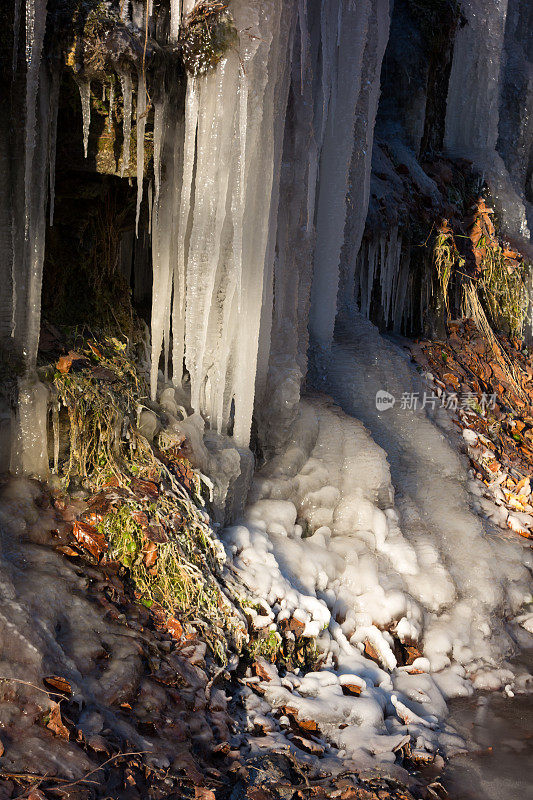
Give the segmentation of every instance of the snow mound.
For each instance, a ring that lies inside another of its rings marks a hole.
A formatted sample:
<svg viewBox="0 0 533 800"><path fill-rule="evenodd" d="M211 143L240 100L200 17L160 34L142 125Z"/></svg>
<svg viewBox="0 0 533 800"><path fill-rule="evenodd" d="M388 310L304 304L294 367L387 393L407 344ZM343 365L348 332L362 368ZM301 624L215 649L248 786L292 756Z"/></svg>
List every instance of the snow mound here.
<svg viewBox="0 0 533 800"><path fill-rule="evenodd" d="M419 388L416 376L396 347L380 337L372 324L354 317L349 335L333 346L327 387L349 412L365 417L365 424L342 411L328 396L304 398L291 436L284 449L258 472L243 519L223 531L222 539L233 568L261 611L254 620L255 626L293 636L286 620L298 620L303 637L315 637L324 658L322 671L304 677L292 674L262 682L260 706L250 688L248 698L251 724L256 714L271 714L274 733L281 730L287 706L301 719L311 721L331 752L364 764L371 756L381 762L395 762L397 750L408 742L419 751L451 753L461 747L460 739L445 727L448 698L471 694L475 688L497 688L514 679L505 660L515 645L502 620L517 614L530 592L531 551L519 541L487 528L471 508L466 469L449 437L427 411L410 411L400 406L381 412L375 408L375 392L381 388L394 394ZM402 646L418 648L419 656L411 664L402 657ZM345 694L348 683L359 687L360 695Z"/></svg>

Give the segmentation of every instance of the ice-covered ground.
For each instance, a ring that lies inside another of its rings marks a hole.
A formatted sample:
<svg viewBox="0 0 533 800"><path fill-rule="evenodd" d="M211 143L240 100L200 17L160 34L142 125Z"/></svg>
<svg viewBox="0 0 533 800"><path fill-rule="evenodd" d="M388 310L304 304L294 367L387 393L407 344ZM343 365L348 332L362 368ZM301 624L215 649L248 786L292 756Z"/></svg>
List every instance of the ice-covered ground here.
<svg viewBox="0 0 533 800"><path fill-rule="evenodd" d="M301 402L299 416L285 449L258 472L244 518L221 534L233 567L255 601L256 627L286 628L282 621L292 618L304 625L303 635L315 637L326 658L320 673L278 676L275 671L259 686L263 699L249 692L246 700L251 728L258 717L269 730L268 744L284 745L287 707L301 720L314 721L329 753L364 764L394 762L396 750L409 741L421 760L429 752L451 753L462 744L445 726L448 698L509 684L525 689L527 677L514 675L505 660L516 646L504 621L512 619L531 594L531 549L513 533L505 533L475 512L476 489L444 412L402 409L402 394L425 391L423 384L398 347L381 336L369 322L354 316L339 330L323 379L329 396L308 394ZM422 654L411 666L398 665L398 642L417 645ZM374 401L378 390L386 390L397 398L394 407L379 412Z"/></svg>

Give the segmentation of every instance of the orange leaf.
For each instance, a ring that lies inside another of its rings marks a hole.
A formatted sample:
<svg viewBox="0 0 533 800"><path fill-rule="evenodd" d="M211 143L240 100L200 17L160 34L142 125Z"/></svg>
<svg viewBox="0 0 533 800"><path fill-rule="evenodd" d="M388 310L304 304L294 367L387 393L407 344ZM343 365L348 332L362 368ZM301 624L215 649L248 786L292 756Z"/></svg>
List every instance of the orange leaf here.
<svg viewBox="0 0 533 800"><path fill-rule="evenodd" d="M176 618L172 617L166 621L166 627L170 634L176 639L180 639L183 634L183 628L180 622Z"/></svg>
<svg viewBox="0 0 533 800"><path fill-rule="evenodd" d="M98 559L103 552L107 551L108 545L103 535L93 525L77 520L73 523L73 534L78 542L97 559Z"/></svg>
<svg viewBox="0 0 533 800"><path fill-rule="evenodd" d="M74 351L70 351L68 354L60 357L56 365L58 371L63 374L67 374L71 367L73 362L77 360L86 360L84 356L82 356Z"/></svg>
<svg viewBox="0 0 533 800"><path fill-rule="evenodd" d="M143 558L145 566L148 569L156 563L157 559L157 547L155 543L149 540L143 547Z"/></svg>
<svg viewBox="0 0 533 800"><path fill-rule="evenodd" d="M65 739L69 740L69 732L62 721L59 703L51 702L51 709L48 721L46 727L59 737Z"/></svg>
<svg viewBox="0 0 533 800"><path fill-rule="evenodd" d="M62 676L48 676L43 678L43 682L47 685L59 692L68 694L70 695L72 691L70 683Z"/></svg>
<svg viewBox="0 0 533 800"><path fill-rule="evenodd" d="M215 800L215 795L212 790L205 787L199 786L195 786L195 800Z"/></svg>

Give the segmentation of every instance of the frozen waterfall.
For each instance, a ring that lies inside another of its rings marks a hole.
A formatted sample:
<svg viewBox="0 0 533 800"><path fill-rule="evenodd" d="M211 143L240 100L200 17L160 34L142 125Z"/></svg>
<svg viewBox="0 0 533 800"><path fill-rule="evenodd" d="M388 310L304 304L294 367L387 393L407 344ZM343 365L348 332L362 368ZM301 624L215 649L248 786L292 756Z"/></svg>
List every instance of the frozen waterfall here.
<svg viewBox="0 0 533 800"><path fill-rule="evenodd" d="M264 457L244 513L221 533L231 568L254 601L254 624L277 633L291 621L318 642L324 666L317 674L274 676L260 701L250 690L244 698L249 719L268 714L271 742L282 738L281 710L289 705L318 722L332 755L394 763L396 750L411 740L419 752L453 751L460 744L445 724L447 698L515 679L505 661L514 643L502 619L514 620L530 591L531 554L524 543L497 530L492 507L482 522L480 491L468 474L444 413L403 409L398 398L421 385L400 352L368 322L374 297L379 297L384 326L398 331L414 312L412 275L399 219L392 219L388 228L366 231L374 136L390 19L389 0L230 0L229 10L239 38L212 70L194 75L171 69L155 87L143 67L117 66L122 93L122 154L116 180L131 170L136 177L135 227L141 236L144 202L149 203L152 273L150 389L153 401L175 411L183 402L193 413L179 423L215 473L222 506L229 488L235 493L231 514L242 511L253 458L249 450L252 430ZM25 15L26 48L14 57L17 74L24 75L24 122L19 136L0 136L0 163L7 177L0 189L0 345L13 351L21 363L17 411L12 420L11 468L45 478L48 471L46 418L49 395L36 374L46 219L52 220L60 75L42 55L47 23L47 0L26 0ZM502 208L508 232L528 237L531 125L527 114L503 115L503 94L532 96L529 59L518 0L464 0L465 25L456 32L443 140L448 153L472 160L487 177ZM436 189L400 133L374 155L385 185L394 181L393 163L411 175L433 212ZM193 0L170 0L165 45L176 49ZM120 19L129 33L153 22L154 5L123 2ZM82 150L90 155L91 82L76 74L83 111ZM394 651L399 644L421 648L415 662L400 668ZM374 398L380 389L394 394L398 404L386 412L377 411ZM144 137L153 108L153 165ZM301 389L318 374L325 396ZM217 434L224 435L225 453L216 453ZM135 170L131 151L132 118L135 125ZM15 1L15 40L22 17ZM346 686L357 687L358 702L347 696ZM314 368L308 378L308 353Z"/></svg>

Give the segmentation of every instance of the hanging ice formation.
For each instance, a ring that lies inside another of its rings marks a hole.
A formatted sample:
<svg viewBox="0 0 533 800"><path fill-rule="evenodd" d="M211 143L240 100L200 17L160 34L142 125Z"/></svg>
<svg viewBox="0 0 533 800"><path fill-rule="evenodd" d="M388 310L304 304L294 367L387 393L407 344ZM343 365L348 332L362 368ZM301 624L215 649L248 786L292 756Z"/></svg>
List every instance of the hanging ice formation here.
<svg viewBox="0 0 533 800"><path fill-rule="evenodd" d="M180 384L184 364L190 377L192 406L209 420L211 427L225 432L231 424L236 442L245 446L249 440L255 395L260 402L267 383L274 396L261 420L280 412L288 418L298 399L300 382L306 368L308 310L315 242L313 297L310 318L310 333L326 348L333 332L346 212L346 196L350 169L368 184L372 133L378 97L379 72L388 30L388 4L333 2L323 5L270 2L259 6L236 0L230 6L240 38L239 52L229 51L214 72L189 79L185 98L184 131L180 133L181 120L168 120L175 113L166 97L156 102L156 183L153 246L154 282L152 320L152 395L157 391L159 353L168 351L171 329L173 381ZM356 116L363 118L365 149L361 163L351 164L359 150L354 131ZM357 211L361 236L369 192L365 192ZM159 190L156 185L162 172L166 176Z"/></svg>
<svg viewBox="0 0 533 800"><path fill-rule="evenodd" d="M468 0L462 6L467 23L457 32L449 88L444 146L452 155L468 158L484 173L500 212L505 229L511 235L531 238L528 221L531 205L526 200L527 166L533 141L533 129L527 110L531 105L533 86L528 40L531 34L531 7L516 0Z"/></svg>
<svg viewBox="0 0 533 800"><path fill-rule="evenodd" d="M412 311L412 292L405 290L409 261L402 251L403 233L396 222L387 230L363 236L370 193L374 126L382 82L380 75L390 25L389 2L331 0L327 3L233 0L229 6L239 38L210 73L189 76L185 87L177 82L149 88L155 111L152 235L153 284L151 393L157 395L160 357L167 377L178 387L187 371L192 405L216 431L231 431L238 445L248 445L254 404L259 427L281 438L297 407L301 380L307 371L308 330L316 353L328 353L338 312L358 306L369 315L376 280L385 324L398 328ZM509 226L526 234L528 159L532 127L526 116L499 115L503 94L531 93L524 10L517 0L492 0L490 6L471 0L464 5L468 23L456 33L444 142L448 150L471 157L512 191L505 202ZM29 365L35 361L38 332L43 208L42 169L50 162L50 216L53 212L53 179L57 77L52 81L52 100L48 100L50 74L40 58L47 12L43 0L27 0L25 12L27 78L23 192L16 195L25 208L15 221L13 275L27 275L13 283L12 302L3 317L13 319L13 338L23 344ZM144 137L147 114L144 67L138 67L134 88L130 64L119 67L124 109L122 175L129 169L133 94L136 90L137 186L137 228L143 195ZM419 101L410 124L420 131L395 132L388 142L388 157L402 160L430 198L433 190L417 161L424 116ZM134 30L153 23L143 4L124 2L120 6L121 19ZM171 0L168 37L174 44L194 2ZM82 70L78 76L83 112L83 144L88 152L90 116L90 85ZM25 302L34 310L22 322L20 309ZM463 73L470 76L471 98L464 91ZM374 158L385 160L384 151L374 145ZM484 19L490 26L490 36L480 34Z"/></svg>
<svg viewBox="0 0 533 800"><path fill-rule="evenodd" d="M40 329L40 306L48 189L53 197L53 180L49 171L49 164L55 141L55 105L57 101L57 83L42 55L47 15L46 0L27 0L25 8L25 68L24 118L23 127L13 130L9 95L5 99L6 106L3 110L2 153L2 171L5 196L2 211L1 265L2 295L0 318L0 344L20 365L22 374L18 381L18 407L8 424L11 429L11 446L2 445L4 459L10 454L12 470L44 475L49 471L46 444L46 415L47 391L37 380L34 374ZM19 12L18 5L15 10L15 35L18 39ZM14 69L18 69L18 50L15 46L13 58ZM6 439L2 429L0 439Z"/></svg>

